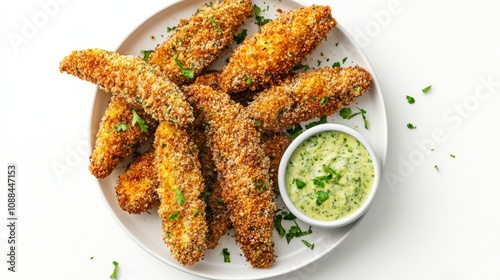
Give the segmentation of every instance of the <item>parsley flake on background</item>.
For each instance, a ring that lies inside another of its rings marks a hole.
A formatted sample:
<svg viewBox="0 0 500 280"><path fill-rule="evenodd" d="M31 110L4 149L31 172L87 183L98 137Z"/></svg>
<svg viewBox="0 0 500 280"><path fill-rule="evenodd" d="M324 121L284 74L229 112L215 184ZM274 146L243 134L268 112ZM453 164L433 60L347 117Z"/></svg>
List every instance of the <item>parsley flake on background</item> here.
<svg viewBox="0 0 500 280"><path fill-rule="evenodd" d="M113 262L114 268L112 274L110 276L111 279L115 279L117 278L117 274L118 262L114 261Z"/></svg>
<svg viewBox="0 0 500 280"><path fill-rule="evenodd" d="M423 93L425 93L429 92L430 88L431 90L432 85L430 85L428 86L423 89L422 90Z"/></svg>

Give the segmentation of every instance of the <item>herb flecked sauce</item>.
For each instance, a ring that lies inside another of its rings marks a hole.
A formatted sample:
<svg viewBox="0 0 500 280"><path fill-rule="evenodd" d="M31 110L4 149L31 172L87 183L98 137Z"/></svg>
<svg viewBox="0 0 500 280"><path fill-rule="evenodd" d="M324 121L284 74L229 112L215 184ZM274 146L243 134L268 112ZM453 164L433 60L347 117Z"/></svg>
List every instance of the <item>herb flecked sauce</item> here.
<svg viewBox="0 0 500 280"><path fill-rule="evenodd" d="M360 206L366 199L374 181L374 165L372 159L364 145L353 137L342 132L332 131L326 131L314 135L304 141L293 153L287 165L285 183L291 201L305 214L313 219L326 221L339 219L346 216Z"/></svg>

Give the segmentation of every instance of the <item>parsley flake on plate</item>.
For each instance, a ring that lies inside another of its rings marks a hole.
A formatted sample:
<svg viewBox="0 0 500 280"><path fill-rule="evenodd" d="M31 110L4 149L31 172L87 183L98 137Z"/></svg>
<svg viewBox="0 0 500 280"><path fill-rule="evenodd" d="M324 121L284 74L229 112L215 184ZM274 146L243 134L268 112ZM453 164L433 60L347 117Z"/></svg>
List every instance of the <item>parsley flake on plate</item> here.
<svg viewBox="0 0 500 280"><path fill-rule="evenodd" d="M247 29L242 29L240 33L234 35L234 39L237 44L240 44L244 41L247 36Z"/></svg>
<svg viewBox="0 0 500 280"><path fill-rule="evenodd" d="M410 104L414 104L415 102L415 101L414 97L407 95L406 96L407 102Z"/></svg>
<svg viewBox="0 0 500 280"><path fill-rule="evenodd" d="M222 253L224 258L224 262L229 263L230 261L230 253L228 249L229 248L223 248Z"/></svg>

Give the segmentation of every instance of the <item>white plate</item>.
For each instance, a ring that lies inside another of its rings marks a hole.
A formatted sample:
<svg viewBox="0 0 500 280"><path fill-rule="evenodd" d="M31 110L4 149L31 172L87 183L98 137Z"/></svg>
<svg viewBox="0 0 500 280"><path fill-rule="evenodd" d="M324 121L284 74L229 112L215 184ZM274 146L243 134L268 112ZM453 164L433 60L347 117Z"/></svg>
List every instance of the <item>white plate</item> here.
<svg viewBox="0 0 500 280"><path fill-rule="evenodd" d="M267 269L256 269L246 262L233 237L225 235L216 249L206 251L204 259L192 267L184 267L172 258L162 238L161 222L154 210L140 215L131 215L121 210L116 201L114 189L115 183L125 164L120 164L119 168L106 178L99 182L105 202L125 232L142 248L160 260L173 267L198 276L217 279L260 279L284 274L293 271L317 260L338 246L350 233L358 222L339 229L332 230L313 228L313 233L302 238L295 238L288 245L285 239L275 234L276 263ZM342 66L359 65L368 70L373 76L372 88L350 107L356 112L358 107L366 110L369 123L369 130L364 129L362 118L358 116L346 121L337 115L330 116L327 120L348 125L356 129L370 141L381 159L382 167L385 162L387 147L387 125L385 108L380 87L374 72L367 59L355 42L339 24L313 54L308 57L306 63L312 68L318 67L318 59L321 63L320 68L338 61ZM157 44L161 43L168 34L166 29L176 25L180 19L188 17L207 1L195 0L191 1L183 1L170 5L148 19L127 37L117 51L123 54L140 55L140 50L154 49ZM262 15L267 18L275 18L278 8L284 11L310 5L291 1L268 0L253 2L263 9ZM94 144L99 122L109 99L109 95L98 90L95 99L91 123L92 144ZM222 248L228 248L231 254L231 263L223 263ZM248 20L246 26L249 35L256 30L255 18ZM220 69L222 64L230 54L230 49L212 67ZM315 244L314 251L307 247L300 240L303 239ZM309 226L299 223L302 229L306 230ZM284 221L283 225L288 229L291 224ZM277 205L282 206L282 201L278 198ZM341 61L346 57L345 64Z"/></svg>

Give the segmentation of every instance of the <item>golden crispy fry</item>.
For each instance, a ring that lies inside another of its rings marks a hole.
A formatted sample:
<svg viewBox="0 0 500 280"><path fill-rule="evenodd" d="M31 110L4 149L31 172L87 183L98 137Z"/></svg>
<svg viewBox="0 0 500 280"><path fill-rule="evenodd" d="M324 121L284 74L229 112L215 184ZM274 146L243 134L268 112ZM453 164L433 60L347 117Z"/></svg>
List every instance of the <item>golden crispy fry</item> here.
<svg viewBox="0 0 500 280"><path fill-rule="evenodd" d="M128 103L142 105L145 111L158 121L166 121L177 124L184 127L193 120L192 110L179 88L162 74L159 68L147 63L138 57L121 55L115 52L111 52L99 49L88 49L80 51L74 51L63 59L60 64L60 71L65 72L99 85L104 91L113 93L125 99Z"/></svg>
<svg viewBox="0 0 500 280"><path fill-rule="evenodd" d="M216 90L221 90L220 85L220 81L221 71L211 71L203 73L198 77L197 77L194 83L199 85L203 85L208 86ZM231 99L240 104L246 106L254 99L258 92L244 91L242 92L238 92L231 95Z"/></svg>
<svg viewBox="0 0 500 280"><path fill-rule="evenodd" d="M207 244L207 249L211 249L215 248L218 244L220 237L224 235L228 230L231 226L231 222L230 215L225 204L222 194L223 188L222 184L223 182L220 178L211 182L211 184L207 186L207 190L209 194L207 198L207 223L208 227Z"/></svg>
<svg viewBox="0 0 500 280"><path fill-rule="evenodd" d="M273 189L276 195L280 194L278 182L278 170L281 159L286 149L290 145L291 141L290 137L281 131L275 132L267 131L262 133L261 141L263 149L265 154L269 157L270 161L270 172L273 183Z"/></svg>
<svg viewBox="0 0 500 280"><path fill-rule="evenodd" d="M154 145L156 152L155 166L159 182L157 192L160 202L158 213L162 221L163 235L164 241L170 249L171 255L184 266L190 266L196 263L203 257L206 246L207 227L205 210L206 204L200 197L204 190L203 178L201 174L197 148L189 139L186 130L179 129L166 122L161 122L156 130Z"/></svg>
<svg viewBox="0 0 500 280"><path fill-rule="evenodd" d="M208 141L218 173L222 180L222 195L223 201L230 213L231 222L235 230L235 237L247 259L253 267L269 267L275 260L273 235L273 220L276 208L269 172L269 160L264 154L260 144L260 134L256 129L252 121L244 114L241 106L230 100L229 96L221 92L216 91L209 87L194 84L183 89L194 107L198 107L203 115L207 126Z"/></svg>
<svg viewBox="0 0 500 280"><path fill-rule="evenodd" d="M312 6L283 13L274 20L268 23L237 47L230 58L229 63L222 69L221 88L228 93L240 92L248 89L255 90L262 86L267 87L276 80L282 78L286 75L309 54L313 51L332 29L336 25L336 21L332 17L330 7L313 5Z"/></svg>
<svg viewBox="0 0 500 280"><path fill-rule="evenodd" d="M252 11L252 4L250 0L235 1L227 0L220 2L211 2L204 5L193 15L189 19L186 24L181 24L169 38L162 44L158 46L150 56L149 61L152 64L158 65L171 81L179 85L190 81L201 73L201 71L217 59L221 51L233 42L234 32L244 23L246 18L250 16ZM186 73L182 73L182 69L189 69Z"/></svg>
<svg viewBox="0 0 500 280"><path fill-rule="evenodd" d="M358 66L342 68L337 67L333 68L328 67L309 72L301 73L288 78L280 84L272 87L262 92L246 109L249 116L260 124L260 128L264 130L272 130L276 131L284 129L301 122L310 120L317 117L327 116L346 106L360 96L370 88L371 76L366 70Z"/></svg>
<svg viewBox="0 0 500 280"><path fill-rule="evenodd" d="M153 208L159 201L156 191L156 187L158 186L158 181L155 168L154 169L155 150L151 148L143 154L132 161L127 168L126 171L119 176L115 190L119 206L123 210L133 214L139 214Z"/></svg>
<svg viewBox="0 0 500 280"><path fill-rule="evenodd" d="M129 104L123 99L118 97L112 96L104 115L101 120L96 138L96 142L90 160L89 170L96 178L103 178L109 175L121 161L130 155L140 146L147 141L149 137L154 131L158 123L143 111L142 106L134 106ZM138 124L132 125L133 111L144 120L147 127L147 131L142 131ZM120 129L120 125L123 125L124 130Z"/></svg>
<svg viewBox="0 0 500 280"><path fill-rule="evenodd" d="M231 225L230 216L222 197L222 187L223 181L221 177L217 176L216 167L213 158L213 154L208 143L208 138L205 132L206 123L200 107L195 106L193 109L195 117L193 133L190 135L193 141L199 149L199 160L201 164L201 170L205 181L207 200L206 198L207 206L206 211L208 228L207 243L207 249L212 249L216 247L221 236L225 234ZM211 71L203 74L196 78L194 84L210 86L212 88L217 89L219 84L218 79L221 72Z"/></svg>
<svg viewBox="0 0 500 280"><path fill-rule="evenodd" d="M203 73L195 79L194 83L198 85L201 85L208 86L215 90L221 90L219 84L220 86L220 78L221 72L219 71L208 71Z"/></svg>

